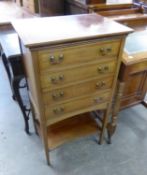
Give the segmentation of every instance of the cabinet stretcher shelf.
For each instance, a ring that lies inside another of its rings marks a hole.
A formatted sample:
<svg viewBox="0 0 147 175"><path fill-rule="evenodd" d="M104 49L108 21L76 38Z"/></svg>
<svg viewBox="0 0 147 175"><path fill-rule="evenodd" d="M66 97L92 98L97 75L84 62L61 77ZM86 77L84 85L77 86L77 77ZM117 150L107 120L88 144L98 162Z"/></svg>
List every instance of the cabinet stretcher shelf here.
<svg viewBox="0 0 147 175"><path fill-rule="evenodd" d="M85 136L98 133L98 129L99 131L100 129L95 119L92 115L91 113L86 113L84 114L78 115L68 119L62 121L54 124L48 127L48 142L49 148L50 150L54 149L64 143L70 140L84 136ZM40 135L40 130L38 126L38 131Z"/></svg>

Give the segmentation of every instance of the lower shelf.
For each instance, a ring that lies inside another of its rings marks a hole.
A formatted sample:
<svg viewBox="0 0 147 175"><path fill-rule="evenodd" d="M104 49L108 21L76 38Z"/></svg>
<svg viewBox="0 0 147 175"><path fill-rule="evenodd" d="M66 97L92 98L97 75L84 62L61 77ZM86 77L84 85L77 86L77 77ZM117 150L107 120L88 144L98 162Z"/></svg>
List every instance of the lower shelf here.
<svg viewBox="0 0 147 175"><path fill-rule="evenodd" d="M57 147L68 141L75 139L79 137L81 137L89 135L96 133L98 134L100 130L100 129L96 121L92 115L91 113L86 113L84 114L78 115L68 119L62 121L55 124L49 126L48 129L47 134L48 132L48 142L49 150L55 149Z"/></svg>

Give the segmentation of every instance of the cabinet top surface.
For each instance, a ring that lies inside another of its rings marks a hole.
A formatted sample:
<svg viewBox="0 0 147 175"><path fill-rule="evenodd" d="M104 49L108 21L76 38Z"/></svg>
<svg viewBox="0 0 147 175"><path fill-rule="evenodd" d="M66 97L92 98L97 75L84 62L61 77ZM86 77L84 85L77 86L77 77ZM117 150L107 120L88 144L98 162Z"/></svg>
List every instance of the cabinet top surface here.
<svg viewBox="0 0 147 175"><path fill-rule="evenodd" d="M129 34L127 38L126 39L124 50L125 52L123 56L123 61L126 65L130 65L135 63L139 63L145 61L147 61L147 46L146 42L147 38L147 30L143 30L145 31L140 31Z"/></svg>
<svg viewBox="0 0 147 175"><path fill-rule="evenodd" d="M75 41L104 37L117 35L126 34L133 31L129 28L123 25L117 23L101 16L96 14L85 14L83 15L59 16L60 17L48 17L42 18L26 19L13 21L13 26L18 34L21 40L26 47L32 47L45 45L50 44L57 44Z"/></svg>

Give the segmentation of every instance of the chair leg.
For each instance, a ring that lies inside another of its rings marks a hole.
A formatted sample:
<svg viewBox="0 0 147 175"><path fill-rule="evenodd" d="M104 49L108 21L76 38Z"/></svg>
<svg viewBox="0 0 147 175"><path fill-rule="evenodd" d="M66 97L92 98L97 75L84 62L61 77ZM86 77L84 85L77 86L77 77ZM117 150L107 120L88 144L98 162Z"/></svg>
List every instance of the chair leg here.
<svg viewBox="0 0 147 175"><path fill-rule="evenodd" d="M11 79L11 74L9 69L7 60L4 53L3 55L2 53L2 58L3 64L5 68L9 81L10 83Z"/></svg>
<svg viewBox="0 0 147 175"><path fill-rule="evenodd" d="M19 84L22 78L22 76L18 76L20 77L15 77L12 81L12 85L13 91L14 93L19 106L22 112L25 124L25 130L27 134L30 134L29 129L29 123L28 122L29 118L26 114L26 109L24 105L23 104L19 89Z"/></svg>
<svg viewBox="0 0 147 175"><path fill-rule="evenodd" d="M32 114L33 123L36 135L37 134L38 136L37 126L36 128L37 121L36 121L34 108L32 102L30 102Z"/></svg>
<svg viewBox="0 0 147 175"><path fill-rule="evenodd" d="M10 71L8 64L8 62L5 56L6 55L2 53L2 61L6 71L9 81L9 82L11 86L11 81L12 79ZM12 96L13 100L16 100L16 97L14 92L12 89Z"/></svg>

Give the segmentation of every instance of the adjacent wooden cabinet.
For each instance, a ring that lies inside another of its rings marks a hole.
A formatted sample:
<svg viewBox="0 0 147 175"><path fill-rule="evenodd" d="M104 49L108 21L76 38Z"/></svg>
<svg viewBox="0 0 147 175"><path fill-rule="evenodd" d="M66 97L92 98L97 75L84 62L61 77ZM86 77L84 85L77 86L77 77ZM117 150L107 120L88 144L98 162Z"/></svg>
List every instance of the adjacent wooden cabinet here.
<svg viewBox="0 0 147 175"><path fill-rule="evenodd" d="M146 42L142 42L147 40L147 32L145 31L140 31L130 34L126 39L126 41L123 54L122 57L122 61L119 73L118 79L118 83L115 94L114 98L114 102L111 121L108 125L107 128L108 133L110 142L111 142L111 137L114 133L116 129L117 123L118 114L120 110L130 106L138 104L143 104L146 108L147 106L147 102L145 98L147 90L147 47Z"/></svg>
<svg viewBox="0 0 147 175"><path fill-rule="evenodd" d="M39 13L39 7L38 0L22 0L22 6L29 12L35 14L35 13Z"/></svg>
<svg viewBox="0 0 147 175"><path fill-rule="evenodd" d="M144 7L140 5L134 4L131 0L121 1L107 1L107 3L100 3L97 1L96 3L92 4L88 4L84 1L80 0L65 0L65 13L68 14L74 14L93 13L97 13L100 15L104 16L128 26L136 30L146 30L147 16L146 11L146 7Z"/></svg>
<svg viewBox="0 0 147 175"><path fill-rule="evenodd" d="M88 13L92 13L94 12L99 14L100 12L105 11L107 13L109 13L110 10L114 10L115 13L119 12L120 14L120 10L126 11L125 10L125 9L134 7L133 6L133 4L132 0L125 0L121 1L115 0L109 0L105 1L101 0L92 0L88 2L84 0L65 0L65 13L68 14L79 14ZM124 14L126 13L125 11Z"/></svg>
<svg viewBox="0 0 147 175"><path fill-rule="evenodd" d="M125 83L125 86L123 95L121 101L121 108L124 108L135 104L142 103L145 105L147 105L147 104L144 100L147 90L147 47L145 42L144 42L147 38L147 32L145 31L139 31L131 34L127 37L125 47L124 53L122 58L122 62L119 75L119 79L120 81ZM132 46L133 44L133 48Z"/></svg>
<svg viewBox="0 0 147 175"><path fill-rule="evenodd" d="M39 0L39 12L41 16L55 16L64 15L64 0Z"/></svg>
<svg viewBox="0 0 147 175"><path fill-rule="evenodd" d="M30 93L30 98L34 112L34 123L36 130L43 140L47 161L49 165L49 156L48 151L62 144L67 141L77 137L82 136L96 132L100 135L99 141L102 143L109 116L113 96L118 74L125 37L132 30L129 28L95 14L84 15L78 15L32 19L12 22L14 27L19 36L21 45ZM95 119L87 113L95 110L103 110L105 111L102 125L100 130Z"/></svg>

